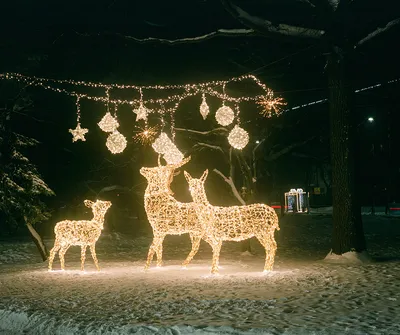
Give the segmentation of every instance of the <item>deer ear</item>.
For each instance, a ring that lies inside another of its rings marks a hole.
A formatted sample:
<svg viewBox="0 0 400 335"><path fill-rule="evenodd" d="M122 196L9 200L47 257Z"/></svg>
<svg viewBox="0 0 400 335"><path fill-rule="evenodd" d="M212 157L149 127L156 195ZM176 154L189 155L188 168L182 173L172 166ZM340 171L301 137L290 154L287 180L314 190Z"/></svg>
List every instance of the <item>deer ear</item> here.
<svg viewBox="0 0 400 335"><path fill-rule="evenodd" d="M208 175L208 169L206 169L200 179L203 183L204 182Z"/></svg>
<svg viewBox="0 0 400 335"><path fill-rule="evenodd" d="M90 200L84 200L84 203L86 207L91 208L93 206L93 202Z"/></svg>
<svg viewBox="0 0 400 335"><path fill-rule="evenodd" d="M189 183L192 178L188 172L186 171L184 171L184 174L187 181L188 181Z"/></svg>

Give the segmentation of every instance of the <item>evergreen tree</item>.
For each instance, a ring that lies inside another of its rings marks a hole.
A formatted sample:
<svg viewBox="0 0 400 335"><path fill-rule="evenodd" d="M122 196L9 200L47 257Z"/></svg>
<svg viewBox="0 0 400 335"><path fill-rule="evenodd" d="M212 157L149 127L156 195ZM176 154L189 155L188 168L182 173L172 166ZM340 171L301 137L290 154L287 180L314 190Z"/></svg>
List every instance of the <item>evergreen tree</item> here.
<svg viewBox="0 0 400 335"><path fill-rule="evenodd" d="M10 232L18 229L23 226L27 227L32 236L33 240L38 248L43 260L47 259L48 252L40 236L35 229L35 225L49 218L50 213L46 205L42 200L43 196L50 196L55 194L42 179L37 169L24 154L27 148L37 145L38 141L12 131L10 123L11 110L2 109L0 119L0 216L4 224L3 229ZM13 108L18 108L18 102Z"/></svg>

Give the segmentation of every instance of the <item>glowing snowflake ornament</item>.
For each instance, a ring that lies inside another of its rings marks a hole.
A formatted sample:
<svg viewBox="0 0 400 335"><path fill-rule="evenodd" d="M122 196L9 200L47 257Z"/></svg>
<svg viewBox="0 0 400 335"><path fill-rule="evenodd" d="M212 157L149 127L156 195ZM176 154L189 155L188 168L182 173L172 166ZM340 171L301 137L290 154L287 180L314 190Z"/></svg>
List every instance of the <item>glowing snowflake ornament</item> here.
<svg viewBox="0 0 400 335"><path fill-rule="evenodd" d="M226 126L232 123L234 119L234 111L228 106L221 106L217 111L215 115L216 120L220 125L225 126Z"/></svg>
<svg viewBox="0 0 400 335"><path fill-rule="evenodd" d="M98 124L99 128L105 132L114 132L119 126L119 124L116 118L115 118L108 112L107 112Z"/></svg>
<svg viewBox="0 0 400 335"><path fill-rule="evenodd" d="M113 133L108 136L106 143L107 148L114 154L123 152L127 145L127 141L125 137L120 133L116 130Z"/></svg>
<svg viewBox="0 0 400 335"><path fill-rule="evenodd" d="M78 140L86 141L85 137L84 136L87 132L88 134L88 129L85 128L81 128L80 123L78 123L76 128L74 129L69 129L69 131L73 136L73 137L72 141L74 142Z"/></svg>
<svg viewBox="0 0 400 335"><path fill-rule="evenodd" d="M231 146L237 149L242 149L247 145L249 141L249 137L248 133L244 129L237 125L235 125L235 126L231 131L228 136L228 140Z"/></svg>
<svg viewBox="0 0 400 335"><path fill-rule="evenodd" d="M178 149L175 145L168 137L166 133L162 132L152 145L153 149L158 153L163 155L164 159L166 160L168 164L177 164L181 162L184 156L183 155Z"/></svg>
<svg viewBox="0 0 400 335"><path fill-rule="evenodd" d="M200 113L205 121L205 119L206 119L210 111L209 112L209 107L206 101L205 95L203 94L202 98L202 102L200 106Z"/></svg>
<svg viewBox="0 0 400 335"><path fill-rule="evenodd" d="M149 114L149 110L141 103L139 107L139 108L133 110L133 111L136 115L136 121L138 121L142 119L145 120L147 120L147 115Z"/></svg>

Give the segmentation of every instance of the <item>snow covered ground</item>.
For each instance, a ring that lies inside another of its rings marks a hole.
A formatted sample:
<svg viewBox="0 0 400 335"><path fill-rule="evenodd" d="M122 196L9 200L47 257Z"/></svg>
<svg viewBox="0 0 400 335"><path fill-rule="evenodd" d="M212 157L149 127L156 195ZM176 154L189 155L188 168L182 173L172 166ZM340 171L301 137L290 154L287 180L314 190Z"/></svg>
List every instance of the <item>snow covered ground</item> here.
<svg viewBox="0 0 400 335"><path fill-rule="evenodd" d="M229 334L400 334L400 219L377 216L363 216L370 255L375 258L375 262L364 264L323 260L329 250L331 226L330 216L305 215L285 217L281 222L281 231L277 232L278 250L275 269L272 273L262 274L264 256L258 241L252 241L256 255L242 254L238 243L227 243L222 247L220 276L210 276L211 249L203 242L199 253L191 265L185 270L179 266L191 248L187 235L166 238L164 250L165 265L161 268L152 267L147 273L142 271L151 236L132 238L126 235L104 234L97 243L97 253L102 271L97 273L88 254L85 273L79 271L80 248L71 247L66 256L67 271L48 272L46 263L41 263L33 242L0 241L0 334ZM58 257L54 268L59 269ZM47 245L51 247L52 241L46 240Z"/></svg>

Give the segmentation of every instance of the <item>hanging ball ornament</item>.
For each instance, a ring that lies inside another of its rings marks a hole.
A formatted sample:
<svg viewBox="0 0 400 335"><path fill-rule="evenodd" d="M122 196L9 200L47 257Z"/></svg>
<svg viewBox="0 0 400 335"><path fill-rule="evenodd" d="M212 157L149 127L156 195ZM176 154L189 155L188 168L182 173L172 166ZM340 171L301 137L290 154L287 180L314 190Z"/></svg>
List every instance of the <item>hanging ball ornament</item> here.
<svg viewBox="0 0 400 335"><path fill-rule="evenodd" d="M228 106L221 106L217 111L215 115L215 117L218 123L223 126L226 126L232 123L234 119L234 111Z"/></svg>
<svg viewBox="0 0 400 335"><path fill-rule="evenodd" d="M203 94L202 98L202 102L200 106L200 113L205 121L205 119L206 119L210 111L209 112L209 107L206 101L205 95Z"/></svg>
<svg viewBox="0 0 400 335"><path fill-rule="evenodd" d="M106 143L107 148L114 154L119 153L120 153L125 149L127 145L127 141L125 137L120 133L116 130L108 136Z"/></svg>
<svg viewBox="0 0 400 335"><path fill-rule="evenodd" d="M97 125L105 132L114 132L119 126L119 124L116 118L114 118L108 111Z"/></svg>
<svg viewBox="0 0 400 335"><path fill-rule="evenodd" d="M228 136L228 140L231 146L237 149L242 149L248 144L249 140L249 136L247 132L242 128L237 125L235 125L235 126L231 131Z"/></svg>

